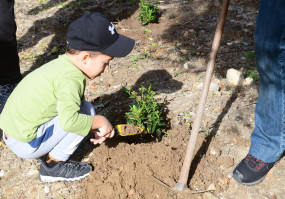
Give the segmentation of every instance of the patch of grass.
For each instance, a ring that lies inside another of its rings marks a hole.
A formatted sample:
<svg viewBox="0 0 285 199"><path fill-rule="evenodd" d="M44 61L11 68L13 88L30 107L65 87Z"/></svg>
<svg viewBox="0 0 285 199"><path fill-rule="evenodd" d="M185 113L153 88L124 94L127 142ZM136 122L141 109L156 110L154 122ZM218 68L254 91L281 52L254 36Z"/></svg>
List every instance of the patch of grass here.
<svg viewBox="0 0 285 199"><path fill-rule="evenodd" d="M42 50L44 50L48 47L45 45L41 45L38 47Z"/></svg>
<svg viewBox="0 0 285 199"><path fill-rule="evenodd" d="M255 55L254 51L248 51L247 53L246 51L244 58L246 61L247 68L250 68L246 70L245 71L245 76L248 77L252 78L253 80L258 81L259 79L259 75L256 67L255 66Z"/></svg>
<svg viewBox="0 0 285 199"><path fill-rule="evenodd" d="M191 127L190 118L191 120L192 116L189 112L184 112L186 113L182 113L180 116L182 117L182 121L183 119L189 127Z"/></svg>
<svg viewBox="0 0 285 199"><path fill-rule="evenodd" d="M255 60L255 56L254 51L249 51L245 53L245 58L249 60Z"/></svg>
<svg viewBox="0 0 285 199"><path fill-rule="evenodd" d="M138 69L138 65L139 66L137 62L137 60L146 58L144 57L134 56L130 56L130 57L132 60L131 64L125 67L127 68L131 67L137 69Z"/></svg>
<svg viewBox="0 0 285 199"><path fill-rule="evenodd" d="M175 72L174 75L174 77L176 77L181 74L183 73L181 72Z"/></svg>
<svg viewBox="0 0 285 199"><path fill-rule="evenodd" d="M156 1L156 3L153 3L148 0L140 0L139 6L140 12L138 18L141 22L141 25L145 26L146 25L149 23L157 23L159 21L160 13L159 9L158 8L159 1Z"/></svg>
<svg viewBox="0 0 285 199"><path fill-rule="evenodd" d="M143 86L139 89L139 93L135 92L130 89L129 90L124 87L123 88L126 93L128 93L129 97L133 100L134 104L130 107L130 111L125 114L126 119L128 124L133 124L142 128L148 133L155 135L156 134L159 138L162 134L166 134L164 130L160 128L166 125L163 121L166 119L162 117L162 111L161 109L162 105L156 101L155 97L154 99L155 92L151 90L151 84L148 88L148 89Z"/></svg>
<svg viewBox="0 0 285 199"><path fill-rule="evenodd" d="M255 68L251 70L249 69L245 71L245 75L250 78L251 78L256 81L260 80L259 79L259 75L257 71L257 70L256 66Z"/></svg>
<svg viewBox="0 0 285 199"><path fill-rule="evenodd" d="M31 60L36 61L40 56L35 53L32 53L29 55L24 56L24 59L28 59Z"/></svg>
<svg viewBox="0 0 285 199"><path fill-rule="evenodd" d="M149 29L144 29L144 32L150 33L153 32Z"/></svg>

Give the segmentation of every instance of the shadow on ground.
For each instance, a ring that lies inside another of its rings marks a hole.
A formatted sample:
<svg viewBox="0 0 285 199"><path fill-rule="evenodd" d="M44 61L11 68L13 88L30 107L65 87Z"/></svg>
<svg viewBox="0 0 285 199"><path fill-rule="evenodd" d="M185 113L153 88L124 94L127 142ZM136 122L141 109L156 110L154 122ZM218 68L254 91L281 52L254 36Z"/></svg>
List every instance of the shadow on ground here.
<svg viewBox="0 0 285 199"><path fill-rule="evenodd" d="M38 6L29 11L29 15L35 15L41 12L54 7L61 7L53 16L41 19L34 21L33 26L28 29L27 33L18 39L19 51L23 51L36 45L37 45L40 40L51 35L54 35L51 42L45 47L45 51L43 54L36 56L36 60L28 71L24 72L22 76L26 76L30 72L34 70L44 64L58 57L59 54L65 53L66 43L66 35L67 29L70 23L85 13L90 12L100 12L109 18L111 22L116 22L127 18L131 15L137 10L138 6L137 2L132 3L129 1L113 1L109 0L103 1L90 0L76 1L72 1L67 4L63 4L68 0L63 0L59 1L53 0Z"/></svg>

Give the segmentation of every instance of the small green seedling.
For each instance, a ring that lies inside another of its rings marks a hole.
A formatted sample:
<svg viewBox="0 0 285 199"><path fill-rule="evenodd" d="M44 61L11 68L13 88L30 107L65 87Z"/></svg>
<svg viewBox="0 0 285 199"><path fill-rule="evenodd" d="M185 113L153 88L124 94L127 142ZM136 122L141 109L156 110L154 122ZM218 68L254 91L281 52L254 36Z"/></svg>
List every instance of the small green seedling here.
<svg viewBox="0 0 285 199"><path fill-rule="evenodd" d="M156 3L152 3L148 0L140 0L139 6L140 12L138 18L141 22L141 25L145 26L146 25L149 23L157 23L159 20L160 12L158 8L159 1L156 1Z"/></svg>
<svg viewBox="0 0 285 199"><path fill-rule="evenodd" d="M151 56L151 52L147 50L145 50L145 58L149 58Z"/></svg>
<svg viewBox="0 0 285 199"><path fill-rule="evenodd" d="M245 53L245 58L248 59L255 60L255 56L254 51L249 51Z"/></svg>
<svg viewBox="0 0 285 199"><path fill-rule="evenodd" d="M137 60L142 59L144 59L144 57L134 56L130 56L130 57L132 60L131 64L125 67L127 68L131 67L137 69L138 69L138 65L139 66L137 62Z"/></svg>
<svg viewBox="0 0 285 199"><path fill-rule="evenodd" d="M144 29L144 32L150 33L153 32L149 29Z"/></svg>
<svg viewBox="0 0 285 199"><path fill-rule="evenodd" d="M252 68L253 69L248 69L245 71L245 75L248 77L252 78L253 80L258 81L259 79L259 75L256 67L254 67L255 63L255 56L254 51L248 51L247 53L246 51L244 58L245 58L247 67Z"/></svg>
<svg viewBox="0 0 285 199"><path fill-rule="evenodd" d="M28 59L34 61L39 60L37 59L41 56L39 55L36 54L36 53L32 53L29 55L24 56L25 59Z"/></svg>
<svg viewBox="0 0 285 199"><path fill-rule="evenodd" d="M41 45L38 47L42 50L44 50L48 47L45 45Z"/></svg>
<svg viewBox="0 0 285 199"><path fill-rule="evenodd" d="M183 73L181 72L175 72L174 75L174 77L176 77L181 74Z"/></svg>
<svg viewBox="0 0 285 199"><path fill-rule="evenodd" d="M257 70L256 66L254 69L250 70L246 70L245 72L246 76L251 78L256 81L260 80L259 79L259 75L257 71Z"/></svg>
<svg viewBox="0 0 285 199"><path fill-rule="evenodd" d="M147 89L143 86L139 89L139 93L127 89L123 87L124 91L128 94L131 99L133 99L134 104L130 107L130 111L125 114L126 119L128 124L133 124L140 127L144 129L145 132L149 133L154 135L155 133L159 138L162 134L165 134L164 130L160 128L166 125L163 121L165 121L165 120L162 115L161 104L157 102L155 98L154 99L155 92L151 90L151 84Z"/></svg>

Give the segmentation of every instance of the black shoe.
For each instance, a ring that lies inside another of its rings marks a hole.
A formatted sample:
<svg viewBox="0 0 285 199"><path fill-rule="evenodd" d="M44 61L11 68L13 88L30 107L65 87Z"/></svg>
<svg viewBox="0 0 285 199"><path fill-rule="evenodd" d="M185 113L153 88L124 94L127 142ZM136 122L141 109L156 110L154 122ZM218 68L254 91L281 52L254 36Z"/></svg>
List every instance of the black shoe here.
<svg viewBox="0 0 285 199"><path fill-rule="evenodd" d="M71 182L81 180L87 177L92 169L92 168L89 164L85 163L78 162L72 161L65 161L67 162L60 161L56 163L53 167L48 167L45 161L43 159L40 167L39 174L39 179L43 182L51 182L60 181Z"/></svg>
<svg viewBox="0 0 285 199"><path fill-rule="evenodd" d="M5 85L0 85L0 113L1 113L8 98L16 86L18 84L7 84Z"/></svg>
<svg viewBox="0 0 285 199"><path fill-rule="evenodd" d="M238 166L234 169L233 174L233 178L239 183L245 185L255 185L261 182L269 171L275 164L275 162L271 163L264 162L260 160L249 154L238 164Z"/></svg>

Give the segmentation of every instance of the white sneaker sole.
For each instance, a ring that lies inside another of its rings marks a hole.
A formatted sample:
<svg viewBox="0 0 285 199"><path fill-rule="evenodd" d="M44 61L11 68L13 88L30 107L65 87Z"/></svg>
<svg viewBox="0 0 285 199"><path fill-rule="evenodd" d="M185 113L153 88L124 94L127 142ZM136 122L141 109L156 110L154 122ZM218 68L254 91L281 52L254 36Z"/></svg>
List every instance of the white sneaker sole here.
<svg viewBox="0 0 285 199"><path fill-rule="evenodd" d="M89 173L85 174L85 175L74 178L69 178L57 177L47 176L39 175L39 177L40 181L45 182L55 182L59 181L70 182L79 181L87 177L88 175L89 177Z"/></svg>

